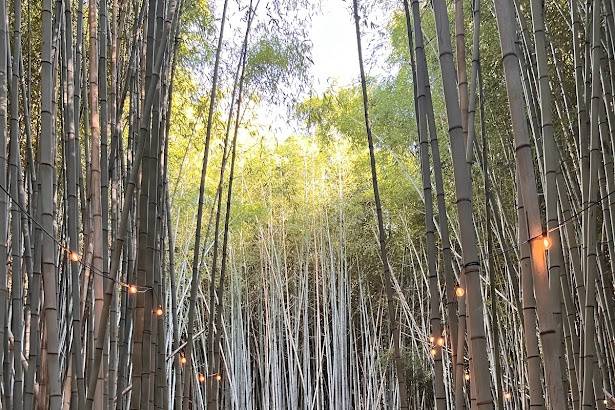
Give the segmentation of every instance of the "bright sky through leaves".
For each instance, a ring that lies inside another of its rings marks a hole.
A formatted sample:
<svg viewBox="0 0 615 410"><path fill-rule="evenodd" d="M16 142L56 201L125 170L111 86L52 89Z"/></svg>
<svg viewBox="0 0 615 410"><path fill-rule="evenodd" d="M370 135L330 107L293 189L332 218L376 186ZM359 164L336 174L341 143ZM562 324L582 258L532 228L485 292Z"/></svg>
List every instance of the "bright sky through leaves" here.
<svg viewBox="0 0 615 410"><path fill-rule="evenodd" d="M322 12L315 16L312 23L312 36L313 48L312 55L314 63L313 70L314 78L313 85L316 91L320 93L324 91L332 85L340 87L347 86L356 81L358 77L356 41L354 35L354 27L347 3L340 0L329 0L322 2L321 8Z"/></svg>

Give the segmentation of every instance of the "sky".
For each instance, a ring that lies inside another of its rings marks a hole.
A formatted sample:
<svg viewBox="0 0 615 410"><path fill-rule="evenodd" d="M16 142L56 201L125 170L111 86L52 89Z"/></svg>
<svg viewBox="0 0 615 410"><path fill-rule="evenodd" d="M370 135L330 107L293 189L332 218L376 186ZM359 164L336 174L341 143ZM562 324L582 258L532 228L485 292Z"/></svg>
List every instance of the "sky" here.
<svg viewBox="0 0 615 410"><path fill-rule="evenodd" d="M314 93L321 96L327 90L347 87L359 83L358 57L353 16L350 0L313 0L313 4L317 7L312 16L311 25L309 32L312 48L311 84L305 84L305 99ZM304 126L288 114L288 107L282 107L261 102L258 106L252 108L250 123L262 133L268 133L279 141L293 135L306 133ZM373 40L381 43L384 37L369 31L365 25L361 24L364 60L367 74L384 74L387 69L382 60L382 54L388 47L373 47ZM387 15L380 10L370 10L370 21L375 22L381 27L386 26ZM238 21L243 14L232 12L230 18L232 25L243 24ZM216 12L220 12L224 0L215 0L219 3ZM243 130L243 134L247 134L247 130Z"/></svg>
<svg viewBox="0 0 615 410"><path fill-rule="evenodd" d="M359 73L357 64L358 60L354 25L348 4L340 0L323 0L321 8L321 12L314 16L312 22L312 37L313 49L312 56L314 63L313 69L314 80L313 85L316 91L321 93L331 86L343 87L357 81Z"/></svg>
<svg viewBox="0 0 615 410"><path fill-rule="evenodd" d="M311 67L312 83L305 88L307 99L310 89L317 94L322 94L330 88L342 88L357 82L359 77L357 48L356 43L354 23L348 1L340 0L320 0L321 5L312 18L310 33L310 39L312 43L312 51L311 58L314 63ZM253 121L262 132L270 128L276 140L283 140L292 135L304 133L303 124L289 117L286 107L271 106L267 104L261 104L256 110L256 117Z"/></svg>

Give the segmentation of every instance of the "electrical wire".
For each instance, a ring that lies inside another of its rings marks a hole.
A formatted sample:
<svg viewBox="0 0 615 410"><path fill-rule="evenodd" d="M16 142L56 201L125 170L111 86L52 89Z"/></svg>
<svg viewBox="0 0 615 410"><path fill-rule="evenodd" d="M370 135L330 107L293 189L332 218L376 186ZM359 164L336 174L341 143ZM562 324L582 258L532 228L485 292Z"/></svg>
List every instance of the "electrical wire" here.
<svg viewBox="0 0 615 410"><path fill-rule="evenodd" d="M110 276L94 266L85 262L81 256L75 251L70 249L66 244L59 240L52 234L47 231L27 210L23 208L21 204L8 192L4 186L0 185L0 189L4 192L19 209L22 214L30 221L37 225L39 229L51 239L60 249L62 251L67 254L67 258L72 262L78 263L83 267L88 269L93 273L111 281L128 290L131 294L148 292L153 289L149 287L137 285L124 282L111 277Z"/></svg>
<svg viewBox="0 0 615 410"><path fill-rule="evenodd" d="M525 241L524 241L519 244L525 244L530 242L533 240L538 239L543 237L547 234L555 231L559 229L580 216L592 207L600 204L604 200L615 193L615 191L612 191L599 198L594 202L592 202L562 221L557 225L544 231L542 234L529 238ZM493 254L495 255L500 255L517 249L517 245L513 245L513 246L499 250ZM478 259L481 261L484 260L484 257Z"/></svg>

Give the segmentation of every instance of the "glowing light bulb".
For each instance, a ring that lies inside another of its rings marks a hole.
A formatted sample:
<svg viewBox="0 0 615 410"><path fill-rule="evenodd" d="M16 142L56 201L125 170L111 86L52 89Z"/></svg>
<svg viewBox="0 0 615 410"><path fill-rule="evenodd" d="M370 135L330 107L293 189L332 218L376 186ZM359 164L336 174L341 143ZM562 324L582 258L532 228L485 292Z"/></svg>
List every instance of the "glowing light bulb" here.
<svg viewBox="0 0 615 410"><path fill-rule="evenodd" d="M161 306L158 306L155 311L155 314L160 317L162 316L164 312Z"/></svg>
<svg viewBox="0 0 615 410"><path fill-rule="evenodd" d="M180 363L181 365L185 365L187 362L187 361L186 357L182 355L180 358Z"/></svg>
<svg viewBox="0 0 615 410"><path fill-rule="evenodd" d="M604 405L607 405L608 404L608 400L606 399L604 399L603 402Z"/></svg>
<svg viewBox="0 0 615 410"><path fill-rule="evenodd" d="M215 375L215 377L217 381L221 381L222 378L220 374L219 373Z"/></svg>
<svg viewBox="0 0 615 410"><path fill-rule="evenodd" d="M552 242L551 240L548 236L544 235L542 239L545 250L549 250L551 248Z"/></svg>
<svg viewBox="0 0 615 410"><path fill-rule="evenodd" d="M80 257L78 253L72 251L68 251L70 260L74 262L78 262L80 259Z"/></svg>
<svg viewBox="0 0 615 410"><path fill-rule="evenodd" d="M469 372L465 372L464 377L465 380L468 381L470 380L470 376Z"/></svg>
<svg viewBox="0 0 615 410"><path fill-rule="evenodd" d="M512 398L512 394L509 392L505 392L504 395L504 399L506 400L510 400Z"/></svg>
<svg viewBox="0 0 615 410"><path fill-rule="evenodd" d="M129 285L128 288L128 293L133 295L138 293L138 288L134 285Z"/></svg>
<svg viewBox="0 0 615 410"><path fill-rule="evenodd" d="M430 336L429 339L430 343L433 343L435 339L434 336Z"/></svg>
<svg viewBox="0 0 615 410"><path fill-rule="evenodd" d="M460 298L464 296L465 294L465 289L459 286L456 286L455 291L456 296Z"/></svg>
<svg viewBox="0 0 615 410"><path fill-rule="evenodd" d="M437 341L437 345L441 347L444 346L445 341L444 338L440 337Z"/></svg>
<svg viewBox="0 0 615 410"><path fill-rule="evenodd" d="M434 358L437 354L437 350L434 348L432 348L431 350L431 354Z"/></svg>
<svg viewBox="0 0 615 410"><path fill-rule="evenodd" d="M199 382L202 383L204 383L206 378L204 377L206 376L201 373L199 373L197 377Z"/></svg>

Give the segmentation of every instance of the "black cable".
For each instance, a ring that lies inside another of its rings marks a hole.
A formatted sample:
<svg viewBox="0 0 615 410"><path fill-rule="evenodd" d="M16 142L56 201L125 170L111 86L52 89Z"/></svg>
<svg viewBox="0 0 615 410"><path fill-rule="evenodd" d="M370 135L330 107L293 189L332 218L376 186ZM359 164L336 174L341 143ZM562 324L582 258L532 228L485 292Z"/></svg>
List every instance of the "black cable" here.
<svg viewBox="0 0 615 410"><path fill-rule="evenodd" d="M564 226L568 223L577 218L583 213L588 210L593 206L599 205L602 201L610 196L615 193L615 191L612 191L599 198L594 202L589 204L583 208L562 221L557 225L545 231L547 234L555 231ZM512 246L498 251L494 255L500 255L517 249L517 245ZM521 243L522 244L528 243L537 238L541 238L545 234L542 234L532 237ZM484 258L479 258L479 260L484 260Z"/></svg>
<svg viewBox="0 0 615 410"><path fill-rule="evenodd" d="M141 286L124 282L111 277L94 266L83 261L80 255L72 250L62 242L55 238L55 236L50 233L33 217L29 214L27 210L23 208L19 202L6 190L4 186L0 185L0 189L5 193L6 193L13 203L19 208L21 213L27 217L27 219L37 225L41 230L44 233L58 245L62 251L68 254L68 258L72 262L76 262L88 269L94 274L101 276L117 284L130 290L136 288L138 294L151 290L150 287ZM73 255L77 255L78 259L76 260L72 258Z"/></svg>

